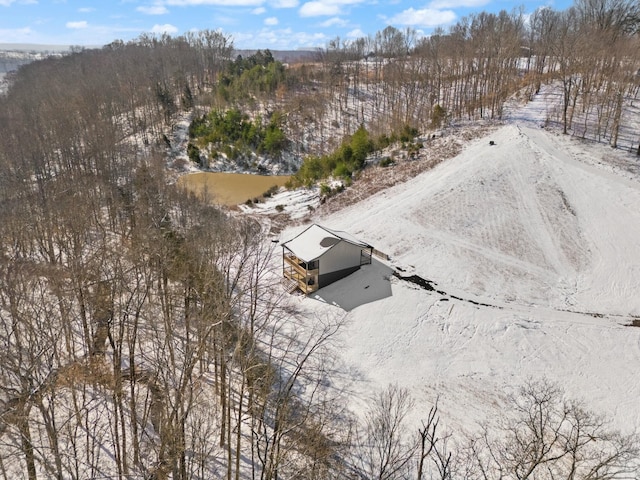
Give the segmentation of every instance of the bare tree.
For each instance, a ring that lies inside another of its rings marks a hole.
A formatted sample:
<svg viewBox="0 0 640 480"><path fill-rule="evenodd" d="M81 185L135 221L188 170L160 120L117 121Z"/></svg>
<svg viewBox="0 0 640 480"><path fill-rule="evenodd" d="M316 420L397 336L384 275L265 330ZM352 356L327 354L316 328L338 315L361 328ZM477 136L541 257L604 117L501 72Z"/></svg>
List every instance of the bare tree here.
<svg viewBox="0 0 640 480"><path fill-rule="evenodd" d="M367 479L384 480L402 479L411 468L417 446L414 438L407 434L405 421L414 404L408 390L394 384L379 393L373 401L369 410L365 413L364 426L358 438L358 450L356 454L356 467Z"/></svg>
<svg viewBox="0 0 640 480"><path fill-rule="evenodd" d="M327 350L342 321L314 319L313 325L295 325L292 319L278 319L271 323L270 331L263 332L260 342L269 342L265 351L264 364L257 370L263 374L251 382L258 388L254 403L254 420L252 432L256 457L260 465L260 480L275 480L287 472L300 472L297 456L316 456L316 468L321 462L317 457L321 445L328 447L331 443L328 439L329 426L323 418L328 410L324 407L329 400L327 393L327 376L330 371ZM322 456L328 464L333 448L329 448Z"/></svg>
<svg viewBox="0 0 640 480"><path fill-rule="evenodd" d="M579 402L568 400L559 386L545 380L527 382L510 402L505 412L495 424L487 424L480 435L470 441L467 452L473 466L470 478L485 479L503 478L508 479L607 479L628 478L639 473L639 465L640 443L636 434L623 434L611 428L602 417L589 411Z"/></svg>
<svg viewBox="0 0 640 480"><path fill-rule="evenodd" d="M417 475L416 476L417 480L422 480L428 470L431 474L429 478L437 478L441 480L451 480L453 471L452 452L448 450L447 445L448 435L440 436L438 429L440 418L438 414L438 400L436 400L435 405L431 407L426 421L423 421L422 426L419 430L419 445ZM429 459L433 467L431 469L424 463Z"/></svg>

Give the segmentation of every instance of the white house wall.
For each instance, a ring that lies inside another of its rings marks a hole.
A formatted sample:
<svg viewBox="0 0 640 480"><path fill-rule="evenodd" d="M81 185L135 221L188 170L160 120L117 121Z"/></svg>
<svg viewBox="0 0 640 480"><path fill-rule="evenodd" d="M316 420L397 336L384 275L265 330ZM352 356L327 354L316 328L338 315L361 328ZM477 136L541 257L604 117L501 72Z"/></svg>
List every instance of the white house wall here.
<svg viewBox="0 0 640 480"><path fill-rule="evenodd" d="M319 274L321 275L360 266L361 247L349 243L341 240L340 242L332 247L332 248L319 258Z"/></svg>

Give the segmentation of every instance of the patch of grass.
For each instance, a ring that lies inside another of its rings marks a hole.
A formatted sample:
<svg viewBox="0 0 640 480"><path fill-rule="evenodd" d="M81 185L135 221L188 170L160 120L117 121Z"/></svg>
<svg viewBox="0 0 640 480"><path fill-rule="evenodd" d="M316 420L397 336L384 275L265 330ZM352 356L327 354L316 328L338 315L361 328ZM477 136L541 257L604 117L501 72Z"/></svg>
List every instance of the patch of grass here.
<svg viewBox="0 0 640 480"><path fill-rule="evenodd" d="M392 158L387 156L381 159L379 165L384 168L389 167L395 165L395 160Z"/></svg>
<svg viewBox="0 0 640 480"><path fill-rule="evenodd" d="M271 187L266 191L262 194L263 197L268 198L272 197L274 194L278 192L279 188L277 185L274 185Z"/></svg>

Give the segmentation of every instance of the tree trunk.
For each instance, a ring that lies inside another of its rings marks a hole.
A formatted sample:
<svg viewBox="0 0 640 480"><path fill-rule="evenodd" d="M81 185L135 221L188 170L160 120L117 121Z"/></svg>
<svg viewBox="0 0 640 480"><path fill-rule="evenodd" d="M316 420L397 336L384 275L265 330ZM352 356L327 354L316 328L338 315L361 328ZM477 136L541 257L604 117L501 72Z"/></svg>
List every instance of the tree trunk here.
<svg viewBox="0 0 640 480"><path fill-rule="evenodd" d="M37 478L35 462L34 450L31 437L28 418L28 409L24 412L24 416L19 421L18 426L21 438L22 448L23 452L25 455L25 461L27 466L28 480L36 480Z"/></svg>

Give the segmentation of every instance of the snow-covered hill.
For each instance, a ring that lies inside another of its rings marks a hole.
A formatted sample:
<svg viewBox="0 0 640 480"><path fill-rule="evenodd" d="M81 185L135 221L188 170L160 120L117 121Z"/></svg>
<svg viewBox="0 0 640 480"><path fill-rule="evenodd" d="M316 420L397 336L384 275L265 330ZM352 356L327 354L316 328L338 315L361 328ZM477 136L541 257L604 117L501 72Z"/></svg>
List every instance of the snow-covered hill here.
<svg viewBox="0 0 640 480"><path fill-rule="evenodd" d="M21 66L37 60L43 59L49 56L59 56L69 51L69 47L55 46L14 44L0 44L0 95L6 91L7 87L5 79L7 73L17 70Z"/></svg>
<svg viewBox="0 0 640 480"><path fill-rule="evenodd" d="M417 405L413 415L416 422L425 417L438 395L443 419L454 430L474 428L475 423L497 413L503 399L529 379L544 377L561 383L572 398L583 399L590 408L612 418L618 428L640 427L640 328L627 326L640 316L640 178L621 165L633 164L632 156L601 145L587 143L540 128L534 103L488 137L471 142L460 155L400 185L381 192L349 208L313 221L334 229L348 231L391 256L386 265L379 261L307 298L295 295L290 300L313 316L344 316L340 354L352 383L354 409L365 403L371 394L393 382L410 389ZM417 275L433 283L432 291L391 274ZM304 227L297 226L281 232L281 240L291 238Z"/></svg>

